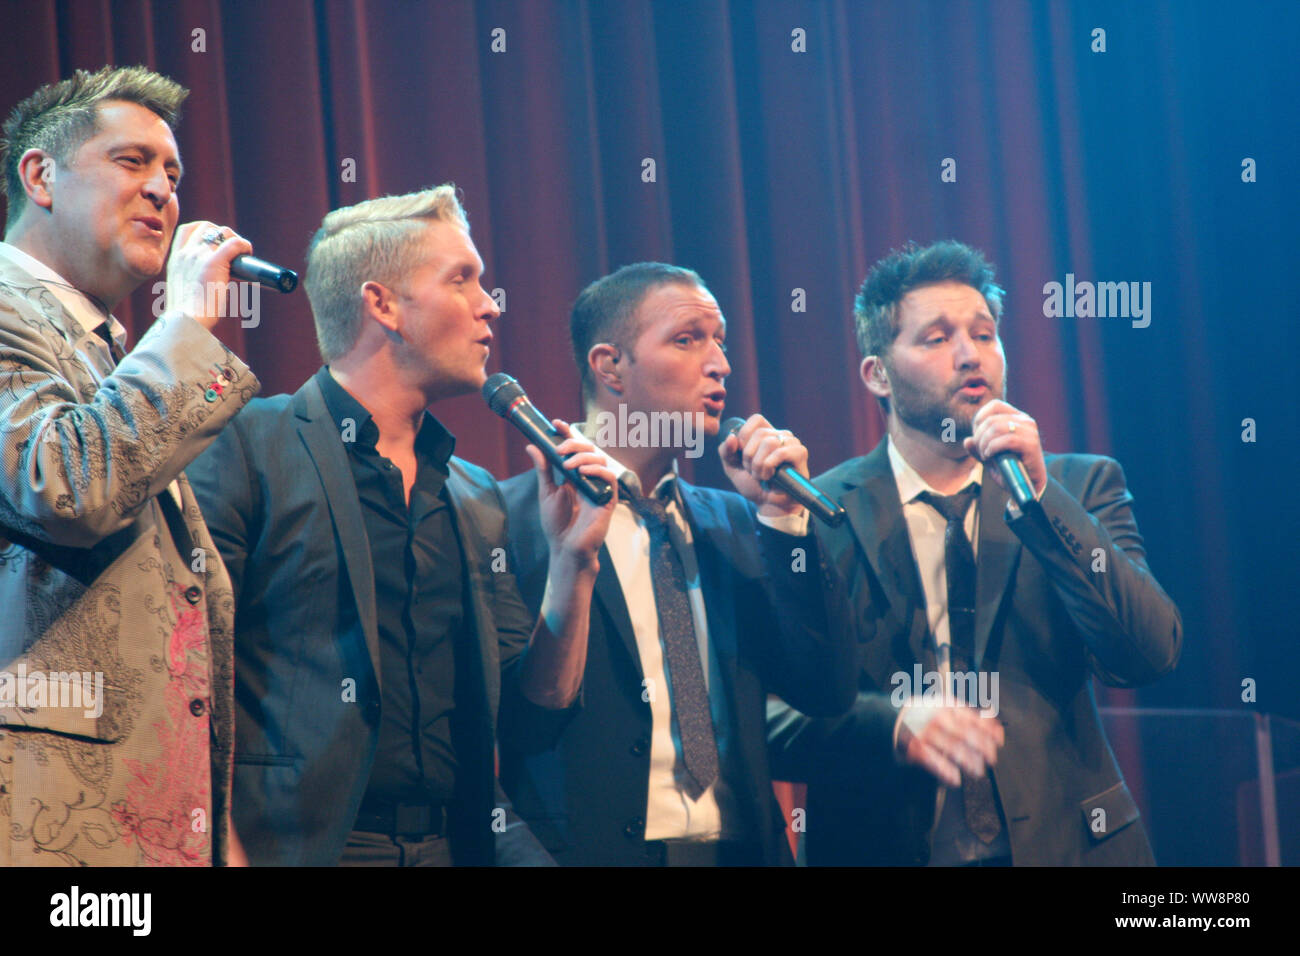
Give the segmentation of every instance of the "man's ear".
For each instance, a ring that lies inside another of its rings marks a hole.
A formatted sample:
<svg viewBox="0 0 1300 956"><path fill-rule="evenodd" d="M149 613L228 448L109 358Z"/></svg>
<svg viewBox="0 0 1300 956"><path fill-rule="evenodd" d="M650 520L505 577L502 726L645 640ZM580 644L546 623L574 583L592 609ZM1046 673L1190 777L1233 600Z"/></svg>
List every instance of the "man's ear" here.
<svg viewBox="0 0 1300 956"><path fill-rule="evenodd" d="M589 350L587 360L597 386L618 393L622 391L621 372L620 366L623 355L622 350L610 343L598 343Z"/></svg>
<svg viewBox="0 0 1300 956"><path fill-rule="evenodd" d="M887 371L882 357L873 355L864 358L860 366L860 376L865 386L874 396L888 398L891 394L891 388Z"/></svg>
<svg viewBox="0 0 1300 956"><path fill-rule="evenodd" d="M401 323L400 306L396 293L383 284L373 281L367 281L361 288L363 303L363 317L367 320L375 321L391 336L401 341L400 327Z"/></svg>
<svg viewBox="0 0 1300 956"><path fill-rule="evenodd" d="M55 161L52 155L41 149L33 148L28 150L19 158L18 169L20 178L23 184L28 201L41 208L48 209L53 205L53 184L55 180Z"/></svg>

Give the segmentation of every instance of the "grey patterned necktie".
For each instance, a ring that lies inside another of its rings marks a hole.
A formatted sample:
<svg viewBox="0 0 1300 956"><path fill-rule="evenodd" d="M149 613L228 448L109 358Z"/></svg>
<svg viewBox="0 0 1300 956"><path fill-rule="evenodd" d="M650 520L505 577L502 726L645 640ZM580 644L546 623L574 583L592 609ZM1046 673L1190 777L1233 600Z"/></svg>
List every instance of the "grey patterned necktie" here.
<svg viewBox="0 0 1300 956"><path fill-rule="evenodd" d="M650 536L650 559L653 588L670 681L673 712L678 725L687 772L686 791L695 800L719 777L719 757L683 564L671 540L666 500L629 494L628 502L644 520Z"/></svg>
<svg viewBox="0 0 1300 956"><path fill-rule="evenodd" d="M945 496L924 492L918 497L934 508L946 519L945 538L945 569L947 581L950 648L950 673L968 673L973 670L975 627L976 580L977 568L973 549L964 529L965 516L973 499L978 496L980 486L973 484L954 495ZM965 820L971 832L987 845L1001 832L1002 825L996 804L990 775L975 779L963 774L962 788Z"/></svg>

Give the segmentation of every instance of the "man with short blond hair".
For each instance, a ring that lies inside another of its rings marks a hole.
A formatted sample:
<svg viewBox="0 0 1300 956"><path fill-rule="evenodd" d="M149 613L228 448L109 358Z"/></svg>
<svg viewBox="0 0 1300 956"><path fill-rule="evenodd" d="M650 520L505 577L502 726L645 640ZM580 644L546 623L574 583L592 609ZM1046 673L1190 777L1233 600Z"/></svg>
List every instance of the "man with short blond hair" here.
<svg viewBox="0 0 1300 956"><path fill-rule="evenodd" d="M320 350L325 363L336 361L351 349L362 330L363 285L370 279L394 285L418 265L422 249L416 240L430 222L447 222L469 233L469 224L454 187L446 184L407 195L382 197L332 211L325 216L310 245L305 286L312 304Z"/></svg>
<svg viewBox="0 0 1300 956"><path fill-rule="evenodd" d="M556 641L584 641L599 539L611 511L576 500L570 485L557 488L544 470L542 503L558 575L551 614L541 621L526 612L505 559L505 515L497 485L487 472L452 455L456 438L427 410L436 401L482 388L497 307L480 284L484 269L453 187L369 200L327 215L309 248L306 284L326 365L295 394L255 401L194 468L197 493L233 579L236 594L237 734L234 813L253 864L442 865L543 864L551 861L495 789L493 755L501 682L543 705L557 690L553 656ZM571 439L560 451L576 453L568 465L613 480L586 443Z"/></svg>
<svg viewBox="0 0 1300 956"><path fill-rule="evenodd" d="M105 68L43 87L16 108L3 125L0 152L8 214L0 256L0 566L0 832L0 865L200 865L243 860L229 823L233 717L230 583L182 472L260 387L250 370L211 333L219 317L206 311L206 287L229 282L229 262L252 246L208 221L177 226L181 163L173 132L186 89L141 67ZM167 268L167 309L129 353L113 310L137 285ZM102 688L102 700L86 701L86 684ZM79 679L80 700L67 693L71 674Z"/></svg>

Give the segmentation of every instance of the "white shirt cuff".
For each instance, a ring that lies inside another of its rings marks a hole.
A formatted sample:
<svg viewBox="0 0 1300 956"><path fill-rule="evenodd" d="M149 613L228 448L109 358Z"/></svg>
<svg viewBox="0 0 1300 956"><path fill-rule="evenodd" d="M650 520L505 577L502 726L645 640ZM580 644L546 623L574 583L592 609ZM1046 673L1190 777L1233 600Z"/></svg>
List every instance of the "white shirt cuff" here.
<svg viewBox="0 0 1300 956"><path fill-rule="evenodd" d="M795 537L800 537L808 535L809 515L807 509L801 508L797 514L771 517L758 514L758 521L770 529Z"/></svg>

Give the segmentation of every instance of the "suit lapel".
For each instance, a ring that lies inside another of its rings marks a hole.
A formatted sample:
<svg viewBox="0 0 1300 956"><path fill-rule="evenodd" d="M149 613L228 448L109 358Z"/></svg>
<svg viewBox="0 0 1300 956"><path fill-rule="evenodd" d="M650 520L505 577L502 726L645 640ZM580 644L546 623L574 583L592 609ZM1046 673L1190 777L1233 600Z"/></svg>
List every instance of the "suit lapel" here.
<svg viewBox="0 0 1300 956"><path fill-rule="evenodd" d="M639 678L645 679L635 635L623 591L612 558L603 543L598 556L600 566L594 588L594 599L599 602L611 619L618 638L625 647Z"/></svg>
<svg viewBox="0 0 1300 956"><path fill-rule="evenodd" d="M708 639L711 651L722 665L721 670L729 688L734 687L737 652L735 609L735 600L709 599L734 590L734 584L727 580L728 574L722 555L726 554L738 561L744 557L736 553L734 534L711 497L694 487L678 479L686 520L692 530L693 546L708 623ZM760 574L761 568L752 568L752 573Z"/></svg>
<svg viewBox="0 0 1300 956"><path fill-rule="evenodd" d="M347 573L357 605L377 685L382 682L379 650L373 564L357 494L338 426L330 419L319 386L313 377L293 396L298 431L320 479L339 540Z"/></svg>
<svg viewBox="0 0 1300 956"><path fill-rule="evenodd" d="M975 668L981 669L993 625L1004 597L1008 590L1021 550L1021 543L1003 519L1009 496L989 475L986 467L985 478L981 483L979 544L977 564L977 594L975 636Z"/></svg>
<svg viewBox="0 0 1300 956"><path fill-rule="evenodd" d="M845 480L847 489L839 496L859 545L890 600L890 606L882 618L884 633L893 635L893 640L904 642L913 662L925 661L924 645L928 637L928 625L924 596L885 443L883 441L863 461L860 473ZM894 647L895 659L904 662L908 660L903 647Z"/></svg>
<svg viewBox="0 0 1300 956"><path fill-rule="evenodd" d="M612 623L615 634L610 636L610 643L621 642L640 680L644 678L640 656L622 587L608 549L603 543L598 553L599 569L593 592L593 602L603 608ZM511 530L516 548L521 549L530 559L526 566L533 567L532 560L549 572L547 543L541 527L536 474L533 470L522 498L518 519L513 512ZM542 593L536 594L536 601L540 605Z"/></svg>

